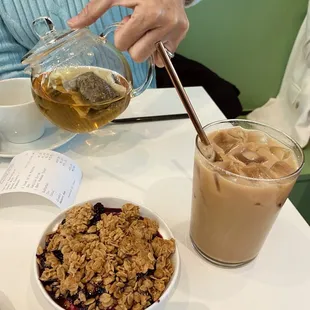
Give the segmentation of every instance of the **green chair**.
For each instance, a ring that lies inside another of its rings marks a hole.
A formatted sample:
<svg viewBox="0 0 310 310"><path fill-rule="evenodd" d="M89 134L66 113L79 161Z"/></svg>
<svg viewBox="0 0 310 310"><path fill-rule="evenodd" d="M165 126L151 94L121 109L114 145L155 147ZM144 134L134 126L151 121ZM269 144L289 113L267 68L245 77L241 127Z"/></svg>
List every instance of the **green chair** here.
<svg viewBox="0 0 310 310"><path fill-rule="evenodd" d="M241 92L240 98L245 111L250 111L262 105L278 93L285 69L293 44L307 11L308 0L263 0L259 1L237 0L232 1L222 0L203 0L197 5L187 10L191 26L188 34L177 52L187 57L199 61L239 88ZM310 224L310 181L310 146L305 149L306 163L302 173L290 197L299 211Z"/></svg>

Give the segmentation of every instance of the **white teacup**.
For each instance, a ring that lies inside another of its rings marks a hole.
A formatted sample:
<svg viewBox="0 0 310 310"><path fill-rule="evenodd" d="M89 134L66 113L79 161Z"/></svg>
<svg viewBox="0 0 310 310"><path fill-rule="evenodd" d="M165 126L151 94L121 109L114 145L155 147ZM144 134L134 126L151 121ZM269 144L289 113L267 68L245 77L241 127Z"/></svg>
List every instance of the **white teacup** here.
<svg viewBox="0 0 310 310"><path fill-rule="evenodd" d="M0 81L0 134L6 139L13 143L28 143L37 140L44 134L45 126L45 119L34 102L31 91L31 82L29 78L17 78Z"/></svg>

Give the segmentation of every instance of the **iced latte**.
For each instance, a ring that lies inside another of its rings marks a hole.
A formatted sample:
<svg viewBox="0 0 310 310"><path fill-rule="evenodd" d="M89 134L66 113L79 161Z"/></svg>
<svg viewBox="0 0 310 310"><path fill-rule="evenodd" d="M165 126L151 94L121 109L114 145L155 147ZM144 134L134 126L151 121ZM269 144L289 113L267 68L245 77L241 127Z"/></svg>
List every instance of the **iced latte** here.
<svg viewBox="0 0 310 310"><path fill-rule="evenodd" d="M303 164L303 154L301 148L291 139L285 135L267 126L244 120L238 121L222 121L209 125L205 129L216 155L211 161L206 159L204 146L197 139L194 168L192 207L190 234L194 245L199 252L206 258L217 264L228 266L238 266L253 260L259 252L276 218L294 185Z"/></svg>

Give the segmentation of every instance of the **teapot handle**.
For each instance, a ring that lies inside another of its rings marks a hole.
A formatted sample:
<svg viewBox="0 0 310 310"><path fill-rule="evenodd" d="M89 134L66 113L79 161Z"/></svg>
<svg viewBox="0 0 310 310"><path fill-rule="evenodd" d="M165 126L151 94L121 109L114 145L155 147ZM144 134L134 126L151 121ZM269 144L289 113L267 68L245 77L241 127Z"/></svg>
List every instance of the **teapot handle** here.
<svg viewBox="0 0 310 310"><path fill-rule="evenodd" d="M155 75L155 66L153 58L153 56L152 56L147 60L148 66L148 70L145 81L143 82L141 86L132 90L131 95L133 97L139 96L141 94L148 88L152 81ZM103 32L100 36L106 40L108 40L106 38L111 32L115 32L115 30L122 24L120 23L115 23L105 28Z"/></svg>

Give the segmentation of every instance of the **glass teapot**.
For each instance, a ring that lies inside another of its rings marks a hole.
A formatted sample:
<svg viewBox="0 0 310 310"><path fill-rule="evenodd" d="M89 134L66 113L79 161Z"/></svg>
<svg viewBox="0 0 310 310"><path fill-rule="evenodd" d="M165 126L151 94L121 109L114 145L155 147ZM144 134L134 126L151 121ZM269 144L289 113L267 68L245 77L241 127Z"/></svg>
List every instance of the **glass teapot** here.
<svg viewBox="0 0 310 310"><path fill-rule="evenodd" d="M90 132L98 129L111 121L121 114L128 106L131 98L141 94L150 84L153 78L155 68L152 60L148 59L148 72L143 84L135 90L133 86L133 80L130 67L123 54L107 41L107 36L117 28L120 24L114 24L105 29L101 36L94 35L88 28L69 30L59 32L55 30L52 20L47 17L40 17L33 22L33 29L40 39L37 45L23 57L22 63L26 65L25 72L31 75L32 92L34 100L42 113L55 125L66 130L77 133Z"/></svg>

